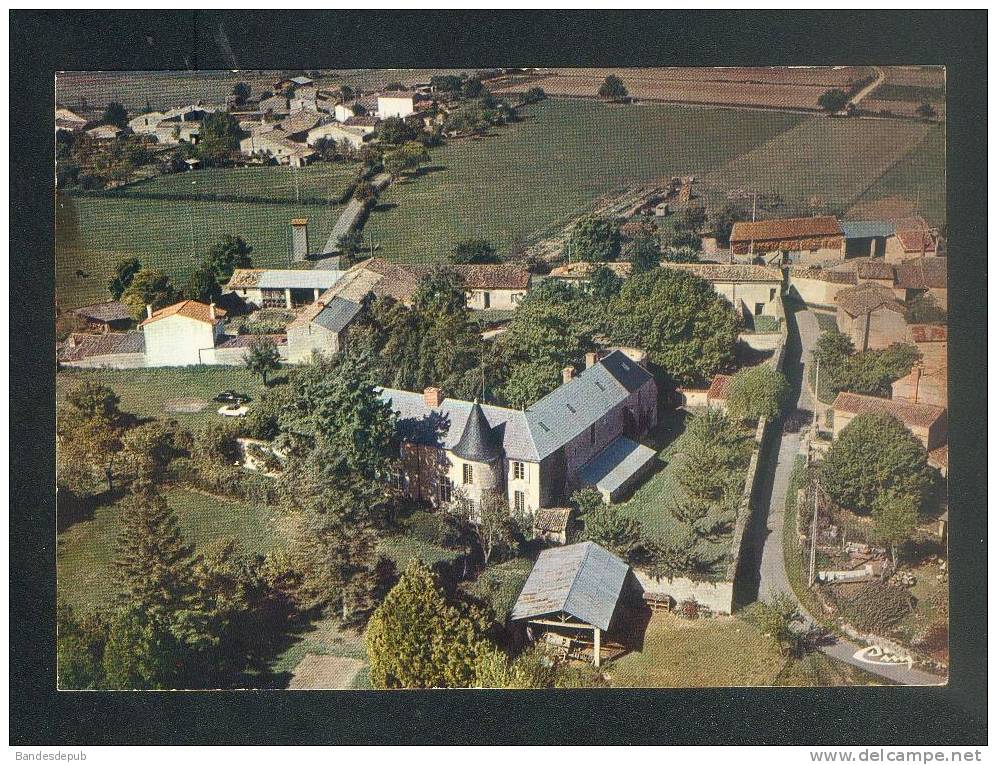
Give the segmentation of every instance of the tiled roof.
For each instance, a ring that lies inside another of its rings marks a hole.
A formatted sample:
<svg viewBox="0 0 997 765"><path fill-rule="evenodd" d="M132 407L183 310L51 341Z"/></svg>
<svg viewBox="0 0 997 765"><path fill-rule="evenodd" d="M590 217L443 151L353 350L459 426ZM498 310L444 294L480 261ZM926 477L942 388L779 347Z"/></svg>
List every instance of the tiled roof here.
<svg viewBox="0 0 997 765"><path fill-rule="evenodd" d="M303 110L293 113L288 117L281 120L280 125L287 135L292 135L305 132L312 129L321 122L323 115L317 112Z"/></svg>
<svg viewBox="0 0 997 765"><path fill-rule="evenodd" d="M573 509L569 507L560 507L556 508L542 508L537 510L534 516L533 523L533 528L540 533L561 533L565 532L571 517Z"/></svg>
<svg viewBox="0 0 997 765"><path fill-rule="evenodd" d="M896 222L896 235L905 252L913 253L920 252L934 252L936 248L936 238L934 233L922 218L912 218Z"/></svg>
<svg viewBox="0 0 997 765"><path fill-rule="evenodd" d="M713 377L710 387L707 392L707 400L726 400L728 396L730 387L733 377L729 375L718 374Z"/></svg>
<svg viewBox="0 0 997 765"><path fill-rule="evenodd" d="M368 115L360 116L355 115L345 120L342 124L351 127L376 127L379 121L376 117Z"/></svg>
<svg viewBox="0 0 997 765"><path fill-rule="evenodd" d="M866 282L853 287L846 288L837 293L834 301L851 316L858 316L882 308L903 314L904 310L896 299L892 290L884 286L871 282Z"/></svg>
<svg viewBox="0 0 997 765"><path fill-rule="evenodd" d="M734 224L730 238L731 242L737 241L746 242L753 240L761 241L813 237L843 236L843 231L837 220L832 216L821 216L809 218L794 218L754 221L739 221Z"/></svg>
<svg viewBox="0 0 997 765"><path fill-rule="evenodd" d="M924 343L947 342L947 327L944 325L910 324L909 329L912 338L915 343Z"/></svg>
<svg viewBox="0 0 997 765"><path fill-rule="evenodd" d="M605 265L620 277L628 277L632 270L632 263L625 262L594 263L583 261L572 262L552 269L549 276L557 278L576 279L588 278L598 266Z"/></svg>
<svg viewBox="0 0 997 765"><path fill-rule="evenodd" d="M905 289L943 289L947 287L947 259L938 257L924 257L901 262L896 268L896 286Z"/></svg>
<svg viewBox="0 0 997 765"><path fill-rule="evenodd" d="M902 401L881 398L846 392L840 392L836 397L832 405L833 410L857 414L887 413L909 426L920 427L929 427L946 414L945 407L923 404L918 404Z"/></svg>
<svg viewBox="0 0 997 765"><path fill-rule="evenodd" d="M512 264L492 264L488 265L457 265L452 267L463 277L468 289L501 289L524 290L529 288L531 276L529 270L523 266Z"/></svg>
<svg viewBox="0 0 997 765"><path fill-rule="evenodd" d="M893 265L880 258L871 258L861 260L856 263L856 270L859 278L893 282L895 274Z"/></svg>
<svg viewBox="0 0 997 765"><path fill-rule="evenodd" d="M256 287L262 274L264 273L264 269L235 269L227 284L227 289L243 289Z"/></svg>
<svg viewBox="0 0 997 765"><path fill-rule="evenodd" d="M181 316L212 324L219 323L227 313L223 308L215 307L215 319L211 318L209 305L193 300L185 300L153 312L152 317L144 320L139 326L143 326L168 317Z"/></svg>
<svg viewBox="0 0 997 765"><path fill-rule="evenodd" d="M126 306L118 301L109 301L74 309L73 314L88 320L107 323L128 320L132 318Z"/></svg>
<svg viewBox="0 0 997 765"><path fill-rule="evenodd" d="M78 361L89 358L115 354L144 353L145 347L144 335L140 332L130 332L126 333L108 333L97 335L74 333L58 347L58 356L59 360L66 363Z"/></svg>
<svg viewBox="0 0 997 765"><path fill-rule="evenodd" d="M539 556L512 610L511 620L529 619L564 612L586 623L608 631L629 570L627 564L594 542L584 542L545 550Z"/></svg>
<svg viewBox="0 0 997 765"><path fill-rule="evenodd" d="M685 271L711 282L759 282L763 283L782 282L782 274L779 269L767 267L762 265L740 264L694 263L687 264L679 263L662 262L661 267L677 270Z"/></svg>

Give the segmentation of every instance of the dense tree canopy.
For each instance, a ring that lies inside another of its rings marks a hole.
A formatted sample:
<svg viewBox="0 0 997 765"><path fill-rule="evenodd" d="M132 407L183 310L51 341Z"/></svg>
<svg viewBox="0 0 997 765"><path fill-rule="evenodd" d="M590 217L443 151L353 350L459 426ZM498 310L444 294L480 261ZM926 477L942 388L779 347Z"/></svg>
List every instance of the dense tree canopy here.
<svg viewBox="0 0 997 765"><path fill-rule="evenodd" d="M820 467L821 486L837 505L858 513L866 514L872 511L880 497L888 492L914 499L919 507L928 488L927 455L921 443L901 422L889 414L858 414L841 432L833 443Z"/></svg>
<svg viewBox="0 0 997 765"><path fill-rule="evenodd" d="M501 262L493 245L485 239L467 239L457 243L451 256L451 262L458 264L492 264Z"/></svg>
<svg viewBox="0 0 997 765"><path fill-rule="evenodd" d="M622 344L641 348L647 351L651 360L676 382L685 385L704 382L733 361L734 347L741 327L739 318L725 299L717 295L709 283L690 274L669 269L657 269L627 279L617 297L612 301L609 314L613 339Z"/></svg>
<svg viewBox="0 0 997 765"><path fill-rule="evenodd" d="M130 257L118 261L115 266L113 275L109 282L108 288L111 295L114 300L118 300L126 289L130 286L134 277L141 269L141 264L138 258Z"/></svg>
<svg viewBox="0 0 997 765"><path fill-rule="evenodd" d="M128 123L128 113L125 107L119 102L111 102L107 104L100 121L104 124L108 124L123 128L127 127Z"/></svg>
<svg viewBox="0 0 997 765"><path fill-rule="evenodd" d="M788 403L789 386L784 375L768 364L763 364L746 368L737 373L732 380L727 401L727 406L730 416L742 420L756 421L760 419L774 420L782 413Z"/></svg>
<svg viewBox="0 0 997 765"><path fill-rule="evenodd" d="M130 285L126 288L121 297L121 302L127 306L133 319L139 321L146 317L146 306L151 305L154 311L175 302L176 294L169 276L158 270L144 268L135 274Z"/></svg>
<svg viewBox="0 0 997 765"><path fill-rule="evenodd" d="M837 88L833 88L825 91L817 98L817 105L826 112L830 114L834 114L843 110L849 101L849 96L845 91Z"/></svg>
<svg viewBox="0 0 997 765"><path fill-rule="evenodd" d="M621 79L617 75L609 74L600 86L598 92L599 97L612 100L620 100L627 97L628 92Z"/></svg>
<svg viewBox="0 0 997 765"><path fill-rule="evenodd" d="M615 221L592 215L581 219L573 228L567 246L567 250L570 260L574 261L579 260L593 262L604 262L617 260L620 253L621 241L619 227Z"/></svg>

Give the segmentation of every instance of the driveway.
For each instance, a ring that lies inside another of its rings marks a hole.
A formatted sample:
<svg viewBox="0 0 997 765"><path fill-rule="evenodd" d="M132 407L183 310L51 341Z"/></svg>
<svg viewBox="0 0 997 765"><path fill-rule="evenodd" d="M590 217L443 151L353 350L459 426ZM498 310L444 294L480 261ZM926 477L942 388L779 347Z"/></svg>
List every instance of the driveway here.
<svg viewBox="0 0 997 765"><path fill-rule="evenodd" d="M820 333L815 315L807 310L795 311L787 310L787 320L789 332L784 367L796 405L795 409L772 426L781 430L771 441L765 465L774 465L763 478L757 499L759 504L768 503L768 513L752 523L751 540L746 547L746 554L752 554L758 564L755 597L766 601L781 592L797 599L787 577L783 541L783 527L789 479L803 440L802 430L809 427L813 412L813 400L804 381L809 372L811 350ZM820 649L825 654L894 683L909 685L937 685L945 682L944 678L901 665L886 665L871 663L858 658L864 647L838 637L835 642ZM800 610L809 621L815 621L800 603ZM754 569L745 566L749 578Z"/></svg>

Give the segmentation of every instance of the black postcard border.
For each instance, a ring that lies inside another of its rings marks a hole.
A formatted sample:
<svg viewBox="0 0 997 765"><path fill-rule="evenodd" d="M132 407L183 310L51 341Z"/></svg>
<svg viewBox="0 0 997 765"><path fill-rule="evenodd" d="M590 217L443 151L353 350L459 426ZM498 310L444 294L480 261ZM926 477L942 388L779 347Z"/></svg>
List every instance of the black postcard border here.
<svg viewBox="0 0 997 765"><path fill-rule="evenodd" d="M950 745L986 742L987 645L986 489L987 17L986 11L731 11L727 12L419 11L281 11L12 11L10 15L10 530L10 743L15 745L150 744L843 744ZM951 538L951 682L943 688L634 690L529 692L457 691L359 692L60 693L54 690L54 328L48 320L53 303L53 131L54 72L59 70L285 68L846 64L943 64L948 67L947 156L950 245L950 364Z"/></svg>

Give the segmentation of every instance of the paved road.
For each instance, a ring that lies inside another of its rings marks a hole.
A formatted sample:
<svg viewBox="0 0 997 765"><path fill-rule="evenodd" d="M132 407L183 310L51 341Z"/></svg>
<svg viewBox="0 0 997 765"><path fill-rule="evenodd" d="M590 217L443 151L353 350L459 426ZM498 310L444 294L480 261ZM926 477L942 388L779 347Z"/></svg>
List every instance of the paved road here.
<svg viewBox="0 0 997 765"><path fill-rule="evenodd" d="M811 350L820 333L818 323L813 313L805 311L787 312L789 332L784 368L796 401L796 410L774 426L783 426L768 448L776 452L776 460L768 459L764 464L776 466L763 480L758 498L761 502L768 498L768 514L757 521L752 532L753 540L749 547L758 563L756 598L767 601L780 592L795 597L786 572L783 542L783 524L790 476L803 439L801 431L810 425L813 409L813 400L804 381L809 372ZM935 685L945 681L937 676L904 666L869 664L854 657L863 647L839 637L836 642L819 649L825 654L895 683L907 685ZM800 604L800 609L809 621L816 621Z"/></svg>
<svg viewBox="0 0 997 765"><path fill-rule="evenodd" d="M323 254L329 254L337 252L339 238L350 231L363 208L363 202L351 198L331 231L323 250ZM374 177L372 184L377 194L385 187L391 179L390 173L381 173Z"/></svg>

